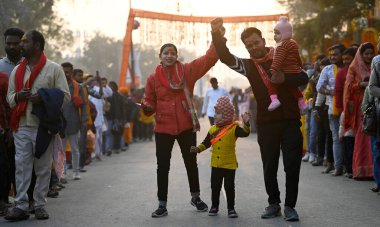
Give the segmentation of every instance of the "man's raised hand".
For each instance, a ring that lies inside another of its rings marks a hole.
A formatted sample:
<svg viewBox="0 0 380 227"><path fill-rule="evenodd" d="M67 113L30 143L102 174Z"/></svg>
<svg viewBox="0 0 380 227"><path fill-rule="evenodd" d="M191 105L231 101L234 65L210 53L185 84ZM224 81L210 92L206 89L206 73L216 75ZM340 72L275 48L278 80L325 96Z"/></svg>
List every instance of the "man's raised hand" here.
<svg viewBox="0 0 380 227"><path fill-rule="evenodd" d="M214 19L211 22L211 23L212 32L216 32L221 30L220 29L223 25L223 19L219 17Z"/></svg>

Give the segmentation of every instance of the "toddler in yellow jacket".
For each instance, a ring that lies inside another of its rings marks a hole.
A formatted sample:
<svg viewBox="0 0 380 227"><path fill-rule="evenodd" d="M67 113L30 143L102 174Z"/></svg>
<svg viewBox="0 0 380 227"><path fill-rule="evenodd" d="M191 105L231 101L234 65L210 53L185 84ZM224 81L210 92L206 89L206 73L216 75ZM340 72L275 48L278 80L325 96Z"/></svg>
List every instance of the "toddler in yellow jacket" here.
<svg viewBox="0 0 380 227"><path fill-rule="evenodd" d="M210 128L206 137L202 143L196 147L192 145L190 151L199 153L212 146L213 148L211 156L211 177L212 199L212 206L209 212L209 216L216 216L219 208L219 200L221 187L224 179L224 186L226 193L227 199L228 217L235 218L238 216L234 208L235 198L235 172L238 165L235 148L237 137L247 137L250 132L250 127L249 122L250 116L247 112L241 115L243 122L243 126L239 127L239 122L234 122L234 107L227 96L222 96L217 101L215 107L215 124Z"/></svg>

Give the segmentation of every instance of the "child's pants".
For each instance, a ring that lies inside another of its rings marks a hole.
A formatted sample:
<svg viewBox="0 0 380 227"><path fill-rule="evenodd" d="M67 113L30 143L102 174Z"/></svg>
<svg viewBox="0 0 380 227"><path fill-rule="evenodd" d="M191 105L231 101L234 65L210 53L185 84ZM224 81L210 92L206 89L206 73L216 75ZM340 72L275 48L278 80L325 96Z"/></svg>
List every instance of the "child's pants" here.
<svg viewBox="0 0 380 227"><path fill-rule="evenodd" d="M226 192L227 202L227 208L230 209L234 209L235 199L235 184L234 186L235 174L236 170L230 169L218 168L212 167L211 176L212 199L212 207L219 207L219 203L220 193L222 185L224 178L224 188Z"/></svg>

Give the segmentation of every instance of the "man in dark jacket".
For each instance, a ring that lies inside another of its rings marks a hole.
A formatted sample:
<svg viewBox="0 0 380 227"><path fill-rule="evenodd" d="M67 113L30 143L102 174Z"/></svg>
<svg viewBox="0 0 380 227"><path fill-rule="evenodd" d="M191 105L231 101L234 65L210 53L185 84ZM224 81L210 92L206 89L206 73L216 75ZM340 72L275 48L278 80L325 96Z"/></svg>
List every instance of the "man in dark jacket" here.
<svg viewBox="0 0 380 227"><path fill-rule="evenodd" d="M121 138L123 134L124 130L124 126L126 114L125 109L124 102L124 98L118 91L118 86L114 81L110 81L108 85L112 90L112 96L107 99L111 105L110 110L106 112L106 114L108 125L108 132L106 146L107 151L107 155L111 155L112 151L119 154L121 147Z"/></svg>
<svg viewBox="0 0 380 227"><path fill-rule="evenodd" d="M307 84L308 80L306 73L298 75L281 75L275 78L271 77L271 81L278 84L278 93L282 106L273 111L268 111L267 107L271 101L266 87L263 81L265 78L263 74L271 75L269 71L273 58L273 49L269 48L265 46L265 40L262 36L261 31L254 27L246 28L241 35L241 39L245 46L251 57L246 59L237 57L231 54L222 35L219 30L223 23L222 18L217 18L211 22L213 42L221 61L235 71L245 76L249 81L253 92L257 100L257 136L263 163L265 187L269 197L268 200L269 205L265 210L261 217L264 218L272 218L281 215L280 198L280 193L277 180L277 174L279 158L281 148L283 155L284 167L286 174L286 193L284 213L286 221L298 221L299 219L297 212L294 208L297 200L299 177L302 153L302 135L300 129L301 124L300 119L299 109L297 105L297 101L288 90L288 86L298 86Z"/></svg>

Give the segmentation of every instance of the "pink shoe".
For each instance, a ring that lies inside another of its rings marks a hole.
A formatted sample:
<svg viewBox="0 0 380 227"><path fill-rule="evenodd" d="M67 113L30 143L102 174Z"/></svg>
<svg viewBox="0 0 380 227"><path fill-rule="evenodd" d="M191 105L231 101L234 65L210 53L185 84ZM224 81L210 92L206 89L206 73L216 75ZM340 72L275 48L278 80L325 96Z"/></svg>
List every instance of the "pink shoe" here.
<svg viewBox="0 0 380 227"><path fill-rule="evenodd" d="M273 99L271 103L268 108L269 111L272 111L279 107L281 104L279 100L277 99Z"/></svg>

